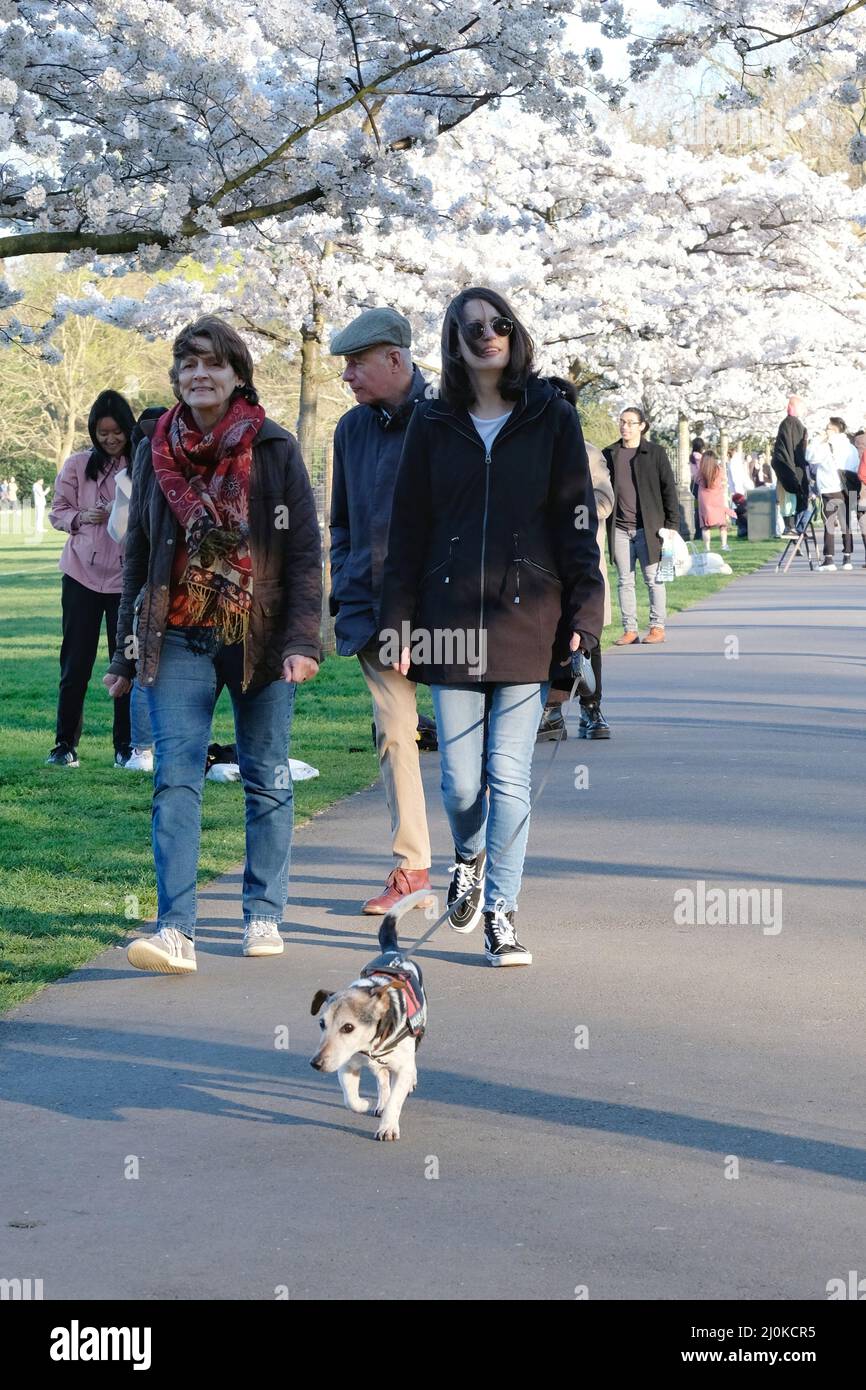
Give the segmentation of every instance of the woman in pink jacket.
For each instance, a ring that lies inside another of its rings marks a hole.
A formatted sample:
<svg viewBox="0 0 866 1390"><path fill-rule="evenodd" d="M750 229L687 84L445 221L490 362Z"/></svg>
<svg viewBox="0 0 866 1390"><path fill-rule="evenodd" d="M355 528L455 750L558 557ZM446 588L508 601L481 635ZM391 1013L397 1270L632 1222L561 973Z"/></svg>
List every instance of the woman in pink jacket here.
<svg viewBox="0 0 866 1390"><path fill-rule="evenodd" d="M79 766L77 747L82 730L84 699L98 649L100 632L104 617L110 661L114 655L117 618L122 585L122 543L114 542L106 529L115 493L116 474L131 462L130 437L135 421L129 404L121 394L110 390L100 393L90 411L88 427L93 447L69 456L58 477L49 519L55 528L70 533L58 563L62 574L62 643L60 657L61 673L57 714L56 743L47 760L49 764L71 768ZM129 695L114 701L113 736L116 766L123 767L130 754Z"/></svg>
<svg viewBox="0 0 866 1390"><path fill-rule="evenodd" d="M697 471L697 500L703 539L708 552L711 548L712 531L715 526L719 528L722 552L729 549L727 541L728 520L733 514L728 506L726 491L726 470L713 450L706 450L703 454Z"/></svg>

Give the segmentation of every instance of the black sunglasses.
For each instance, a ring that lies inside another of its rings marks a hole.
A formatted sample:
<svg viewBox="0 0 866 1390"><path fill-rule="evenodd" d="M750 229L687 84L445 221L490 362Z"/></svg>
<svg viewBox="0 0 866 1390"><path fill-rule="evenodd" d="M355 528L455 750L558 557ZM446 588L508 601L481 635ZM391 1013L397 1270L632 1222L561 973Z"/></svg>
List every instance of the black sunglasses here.
<svg viewBox="0 0 866 1390"><path fill-rule="evenodd" d="M490 320L490 326L496 336L505 337L510 336L514 328L514 322L506 317L500 316ZM461 324L462 331L467 339L477 341L482 339L484 335L486 324L480 321L472 321Z"/></svg>

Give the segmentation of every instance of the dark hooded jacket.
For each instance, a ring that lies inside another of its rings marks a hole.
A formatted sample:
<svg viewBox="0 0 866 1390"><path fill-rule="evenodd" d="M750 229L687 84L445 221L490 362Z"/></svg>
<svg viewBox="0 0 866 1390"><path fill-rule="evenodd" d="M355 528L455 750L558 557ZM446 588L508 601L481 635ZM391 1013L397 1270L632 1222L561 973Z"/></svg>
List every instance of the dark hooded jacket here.
<svg viewBox="0 0 866 1390"><path fill-rule="evenodd" d="M803 424L797 417L789 415L781 422L774 445L772 460L772 466L777 478L784 490L803 500L808 494L808 473L806 455L807 441L807 431Z"/></svg>
<svg viewBox="0 0 866 1390"><path fill-rule="evenodd" d="M546 682L567 658L571 634L580 631L595 646L603 626L604 589L599 568L596 506L579 419L572 405L549 382L533 377L488 452L466 411L435 400L418 404L408 428L394 495L380 617L380 641L383 660L399 659L393 647L409 646L412 657L411 678L431 684Z"/></svg>

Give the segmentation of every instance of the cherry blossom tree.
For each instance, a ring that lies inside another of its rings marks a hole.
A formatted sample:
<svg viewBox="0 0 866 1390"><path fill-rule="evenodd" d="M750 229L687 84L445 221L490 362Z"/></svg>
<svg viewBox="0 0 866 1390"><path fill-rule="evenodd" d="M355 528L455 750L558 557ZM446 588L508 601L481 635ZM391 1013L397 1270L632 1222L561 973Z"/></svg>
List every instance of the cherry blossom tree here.
<svg viewBox="0 0 866 1390"><path fill-rule="evenodd" d="M188 250L188 244L272 217L290 218L309 206L337 213L374 201L380 210L400 207L399 168L405 152L458 126L479 110L507 99L519 110L553 113L572 131L581 123L587 91L605 91L606 80L568 48L564 27L571 0L397 0L308 0L303 6L271 0L228 6L221 0L63 0L51 5L0 0L0 143L13 153L0 170L0 219L10 231L0 242L0 258L77 249L104 254L138 253L155 264L161 250Z"/></svg>
<svg viewBox="0 0 866 1390"><path fill-rule="evenodd" d="M722 417L762 419L769 399L775 415L777 397L835 370L841 383L862 365L866 334L866 252L860 228L866 223L866 195L838 175L818 175L794 155L778 161L757 155L744 159L674 148L648 147L611 133L610 144L576 145L550 128L525 128L499 154L480 199L477 187L466 199L466 220L475 201L474 237L467 226L458 237L464 262L484 265L489 278L512 294L516 306L534 327L548 364L595 388L606 383L674 421L680 412L716 410ZM448 142L456 158L474 164L484 136L483 125ZM461 185L456 167L447 178L454 188Z"/></svg>
<svg viewBox="0 0 866 1390"><path fill-rule="evenodd" d="M659 15L674 11L674 22L646 28L646 5L632 4L626 16L621 5L582 4L583 17L596 20L603 11L615 38L630 33L631 80L636 83L669 61L686 68L696 66L709 55L723 55L737 71L721 98L728 107L751 107L759 104L768 81L774 84L789 82L794 87L806 76L819 78L818 91L812 90L803 105L803 117L828 98L853 112L848 152L851 163L862 167L866 157L866 0L689 0L688 6L677 5L677 0L656 0Z"/></svg>

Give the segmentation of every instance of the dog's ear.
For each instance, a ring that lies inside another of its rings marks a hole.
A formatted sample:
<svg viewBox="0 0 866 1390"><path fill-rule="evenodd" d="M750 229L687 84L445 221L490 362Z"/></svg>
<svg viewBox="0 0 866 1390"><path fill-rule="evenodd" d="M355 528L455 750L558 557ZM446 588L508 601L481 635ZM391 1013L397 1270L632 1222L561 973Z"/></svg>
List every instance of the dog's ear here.
<svg viewBox="0 0 866 1390"><path fill-rule="evenodd" d="M333 992L328 992L321 989L316 992L313 998L310 1011L311 1015L315 1016L319 1011L325 1002L326 1002L333 996Z"/></svg>

